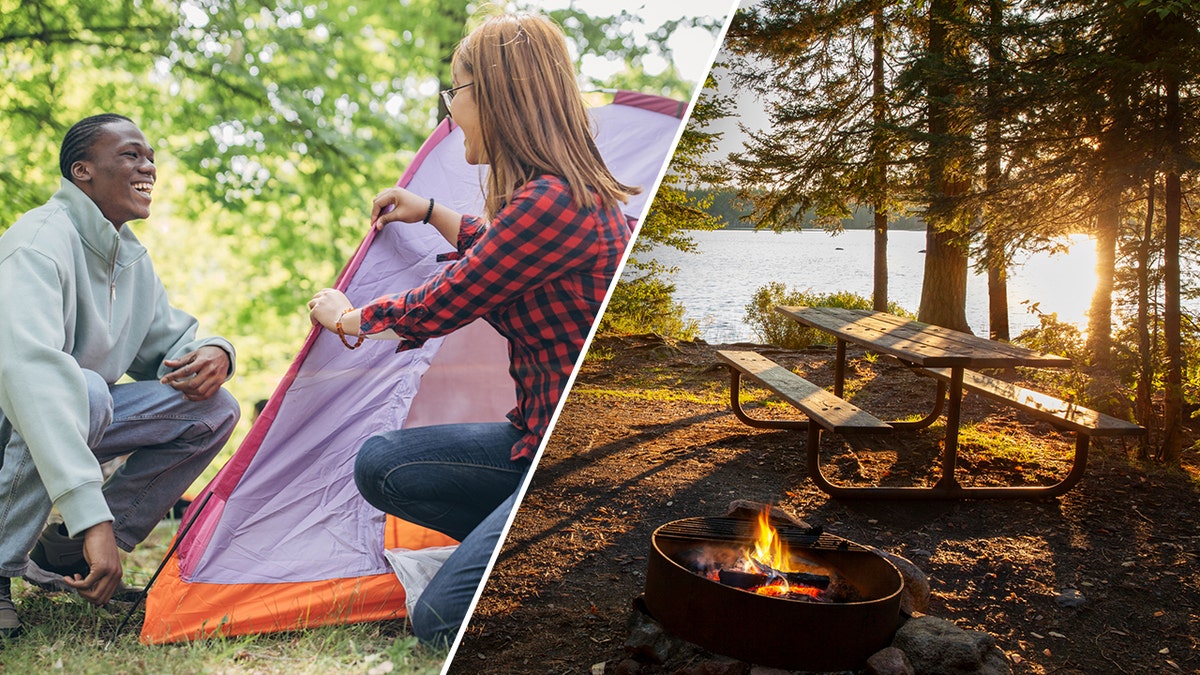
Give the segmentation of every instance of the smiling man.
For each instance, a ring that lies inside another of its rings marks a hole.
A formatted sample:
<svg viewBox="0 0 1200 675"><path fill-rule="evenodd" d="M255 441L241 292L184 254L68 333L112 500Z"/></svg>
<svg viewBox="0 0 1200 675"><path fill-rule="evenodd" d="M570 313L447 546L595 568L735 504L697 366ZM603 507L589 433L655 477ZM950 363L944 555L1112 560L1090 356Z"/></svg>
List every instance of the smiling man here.
<svg viewBox="0 0 1200 675"><path fill-rule="evenodd" d="M128 551L142 541L226 442L239 418L238 404L222 386L234 372L234 349L222 338L196 339L197 320L172 306L145 250L126 223L148 217L157 174L153 151L142 131L128 118L106 113L84 119L67 131L60 152L61 188L46 204L28 212L0 237L0 467L0 640L14 637L22 628L11 597L11 577L22 576L39 586L73 590L96 606L107 603L122 581L120 549ZM127 454L125 462L105 482L99 464ZM63 522L46 523L52 505L57 507Z"/></svg>

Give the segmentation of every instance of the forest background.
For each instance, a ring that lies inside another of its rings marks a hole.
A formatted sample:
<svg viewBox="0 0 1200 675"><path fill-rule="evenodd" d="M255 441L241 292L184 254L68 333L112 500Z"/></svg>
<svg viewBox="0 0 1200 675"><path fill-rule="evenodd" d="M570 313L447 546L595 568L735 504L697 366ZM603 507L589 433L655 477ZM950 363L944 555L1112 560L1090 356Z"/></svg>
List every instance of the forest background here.
<svg viewBox="0 0 1200 675"><path fill-rule="evenodd" d="M1137 454L1179 468L1185 433L1200 405L1200 328L1182 301L1200 294L1195 278L1186 278L1181 260L1197 260L1200 217L1194 208L1200 152L1200 7L1196 0L993 0L912 2L807 0L760 0L737 11L714 70L671 165L672 183L660 191L603 322L606 330L625 334L645 325L664 335L695 336L672 297L671 271L653 258L656 245L694 250L688 230L739 226L778 231L818 226L834 232L865 216L874 232L874 290L862 306L889 310L887 258L888 228L924 222L926 249L919 320L965 331L966 278L970 264L988 275L990 337L1069 356L1078 368L1046 386L1071 399L1138 422L1152 431ZM1007 269L1018 252L1053 250L1072 233L1087 233L1096 240L1098 281L1085 326L1073 326L1043 314L1041 329L1019 336L1008 333ZM796 328L771 310L775 304L855 303L858 299L812 297L774 285L767 274L746 315L764 341L788 348L777 338ZM730 153L722 136L737 129L742 140Z"/></svg>

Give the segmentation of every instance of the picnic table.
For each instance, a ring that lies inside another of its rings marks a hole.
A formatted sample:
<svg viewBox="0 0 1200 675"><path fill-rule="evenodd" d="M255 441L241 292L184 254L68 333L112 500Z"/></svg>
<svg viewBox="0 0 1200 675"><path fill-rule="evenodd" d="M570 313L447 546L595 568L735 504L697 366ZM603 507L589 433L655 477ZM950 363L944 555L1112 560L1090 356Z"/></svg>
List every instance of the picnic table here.
<svg viewBox="0 0 1200 675"><path fill-rule="evenodd" d="M823 391L782 367L752 352L723 352L719 355L731 368L731 399L736 415L750 425L771 428L809 429L807 453L809 475L820 488L834 496L855 497L937 499L972 497L1044 497L1061 495L1075 485L1084 473L1090 436L1121 436L1145 433L1140 426L979 373L975 369L1025 367L1070 367L1071 360L881 312L838 308L778 306L776 310L800 324L829 333L837 339L833 394ZM1046 486L961 486L955 478L963 391L972 391L1032 414L1076 435L1076 446L1071 470L1059 483ZM877 434L899 429L927 427L939 418L945 404L946 428L939 480L931 487L851 486L833 484L822 474L817 450L821 430L845 434ZM851 343L895 358L936 381L937 391L933 410L921 420L883 422L843 399L846 364L846 345ZM746 375L775 391L807 415L806 421L770 421L753 419L741 409L738 392L740 376Z"/></svg>

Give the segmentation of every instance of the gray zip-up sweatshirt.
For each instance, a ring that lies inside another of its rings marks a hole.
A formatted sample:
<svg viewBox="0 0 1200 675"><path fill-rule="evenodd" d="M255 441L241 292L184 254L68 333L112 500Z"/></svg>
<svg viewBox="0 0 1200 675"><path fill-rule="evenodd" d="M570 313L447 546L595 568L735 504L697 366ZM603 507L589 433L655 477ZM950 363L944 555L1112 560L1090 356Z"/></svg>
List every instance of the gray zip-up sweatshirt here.
<svg viewBox="0 0 1200 675"><path fill-rule="evenodd" d="M135 380L159 379L168 372L162 360L178 358L204 345L216 345L229 352L232 377L235 350L224 338L196 339L197 319L171 305L146 251L126 224L118 231L86 194L64 177L59 191L44 205L26 213L0 237L0 409L28 445L42 481L73 537L97 523L114 520L101 493L102 470L86 444L89 415L85 383L81 368L93 370L111 384L126 374Z"/></svg>

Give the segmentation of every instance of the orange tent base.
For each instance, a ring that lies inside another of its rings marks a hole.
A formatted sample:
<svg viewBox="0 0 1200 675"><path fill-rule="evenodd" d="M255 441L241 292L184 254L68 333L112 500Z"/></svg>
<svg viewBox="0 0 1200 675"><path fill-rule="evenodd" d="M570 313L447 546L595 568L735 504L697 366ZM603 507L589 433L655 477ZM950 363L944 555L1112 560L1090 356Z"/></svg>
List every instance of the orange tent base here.
<svg viewBox="0 0 1200 675"><path fill-rule="evenodd" d="M214 637L297 630L319 626L405 618L405 592L394 573L306 582L292 582L273 584L221 584L186 582L181 579L178 558L172 558L164 567L146 599L146 612L140 638L143 644L157 644ZM385 534L385 547L414 549L455 544L454 540L432 531L389 517Z"/></svg>

